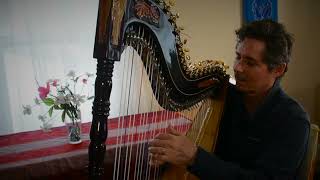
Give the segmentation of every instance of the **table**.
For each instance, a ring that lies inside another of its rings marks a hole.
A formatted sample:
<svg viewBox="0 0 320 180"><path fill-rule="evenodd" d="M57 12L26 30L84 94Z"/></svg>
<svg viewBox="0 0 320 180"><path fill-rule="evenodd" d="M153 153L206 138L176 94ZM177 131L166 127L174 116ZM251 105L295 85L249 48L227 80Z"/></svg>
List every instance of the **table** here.
<svg viewBox="0 0 320 180"><path fill-rule="evenodd" d="M89 135L91 123L84 123L81 125L82 131L82 143L74 145L68 143L67 138L67 128L63 126L54 128L49 132L45 132L41 130L5 135L0 137L0 180L11 179L77 179L88 179L87 167L88 163L88 155ZM118 144L129 143L138 143L149 139L159 132L163 132L166 127L170 124L182 131L186 131L189 126L189 121L182 117L171 115L167 118L163 118L163 112L157 112L156 119L153 112L146 115L140 115L128 116L120 118L109 119L108 128L109 130L107 142L107 150L106 155L113 156L110 150ZM119 143L118 137L122 137L122 142Z"/></svg>
<svg viewBox="0 0 320 180"><path fill-rule="evenodd" d="M41 130L28 132L24 132L10 135L0 136L0 179L40 179L44 177L47 179L56 179L56 176L62 176L62 179L67 179L72 174L68 175L70 172L83 171L85 172L88 161L87 152L89 141L89 137L88 135L91 123L84 123L82 126L82 143L75 145L69 144L67 138L67 131L66 127L60 127L54 128L49 132L44 132Z"/></svg>

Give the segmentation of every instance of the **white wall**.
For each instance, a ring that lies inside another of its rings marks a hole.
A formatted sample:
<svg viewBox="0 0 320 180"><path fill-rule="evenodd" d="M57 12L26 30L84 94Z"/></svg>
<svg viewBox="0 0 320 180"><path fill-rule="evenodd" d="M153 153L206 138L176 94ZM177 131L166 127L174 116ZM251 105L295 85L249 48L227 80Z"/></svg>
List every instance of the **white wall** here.
<svg viewBox="0 0 320 180"><path fill-rule="evenodd" d="M199 1L187 0L176 0L176 11L179 12L180 16L178 23L185 28L185 33L191 37L186 37L188 40L188 45L190 48L190 54L192 59L196 61L208 59L223 60L226 64L231 65L228 71L229 73L233 74L232 65L234 60L235 38L234 33L236 29L240 27L241 21L241 9L239 0L203 0Z"/></svg>
<svg viewBox="0 0 320 180"><path fill-rule="evenodd" d="M33 104L33 97L37 97L37 86L35 80L36 78L40 84L44 84L47 80L54 77L59 78L64 77L67 72L72 69L80 73L86 72L95 73L96 69L96 61L92 58L95 32L95 28L98 4L98 0L53 0L0 0L0 7L0 99L0 134L1 134L39 129L40 122L37 118L38 113L31 116L24 116L22 113L22 104ZM91 120L91 103L83 105L83 119L87 121ZM61 124L60 121L54 121L55 126Z"/></svg>
<svg viewBox="0 0 320 180"><path fill-rule="evenodd" d="M320 49L320 22L320 1L316 0L306 0L302 1L298 0L279 0L279 19L287 26L288 30L294 34L295 40L293 51L293 56L291 64L289 66L289 70L282 83L285 90L287 90L288 94L296 98L300 102L302 103L306 110L310 115L311 121L320 125L320 117L316 115L320 109L315 105L319 103L319 96L317 98L316 87L320 85L320 73L319 69L320 65L319 55Z"/></svg>
<svg viewBox="0 0 320 180"><path fill-rule="evenodd" d="M38 96L36 79L42 87L48 79L59 78L65 78L67 73L71 70L75 70L77 74L88 72L94 74L96 73L96 60L92 58L93 52L98 6L98 0L19 0L0 0L0 93L0 135L10 133L34 130L40 129L41 123L37 116L46 113L49 109L45 106L39 109L34 107L32 115L23 115L22 105L33 104L33 98ZM126 97L120 97L122 69L125 67L123 63L115 63L113 78L114 83L110 100L111 102L110 118L118 116L127 112L136 114L135 109L127 109L118 105L127 103ZM155 110L159 110L158 104L150 105L150 101L155 102L151 95L141 101L139 106L131 106L139 109L140 113L144 111L150 111L151 106ZM81 106L82 116L82 121L87 122L92 120L92 102L90 100ZM51 123L55 126L64 125L61 121L60 114L56 114ZM127 51L124 55L137 57L132 49ZM139 97L140 91L135 91L131 90L132 97ZM141 94L151 94L146 89L142 89ZM136 76L141 75L137 68L135 68ZM91 95L95 90L91 89ZM130 100L130 103L139 101L134 101ZM124 86L124 89L131 89ZM136 84L140 82L136 80Z"/></svg>

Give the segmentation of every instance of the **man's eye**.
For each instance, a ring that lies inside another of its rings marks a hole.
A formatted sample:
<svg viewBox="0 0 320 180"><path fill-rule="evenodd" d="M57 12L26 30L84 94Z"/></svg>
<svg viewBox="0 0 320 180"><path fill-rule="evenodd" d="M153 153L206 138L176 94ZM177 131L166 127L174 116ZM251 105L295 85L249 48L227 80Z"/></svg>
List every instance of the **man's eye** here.
<svg viewBox="0 0 320 180"><path fill-rule="evenodd" d="M254 66L256 64L250 61L246 61L246 64L249 66Z"/></svg>

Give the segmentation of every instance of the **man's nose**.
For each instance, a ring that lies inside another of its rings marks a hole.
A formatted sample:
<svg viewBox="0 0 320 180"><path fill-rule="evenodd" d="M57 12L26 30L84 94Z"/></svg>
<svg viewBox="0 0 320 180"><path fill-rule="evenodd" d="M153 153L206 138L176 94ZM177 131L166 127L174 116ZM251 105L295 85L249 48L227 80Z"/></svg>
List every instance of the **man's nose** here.
<svg viewBox="0 0 320 180"><path fill-rule="evenodd" d="M233 68L235 72L243 72L243 66L241 62L241 60L236 60L234 63L234 64Z"/></svg>

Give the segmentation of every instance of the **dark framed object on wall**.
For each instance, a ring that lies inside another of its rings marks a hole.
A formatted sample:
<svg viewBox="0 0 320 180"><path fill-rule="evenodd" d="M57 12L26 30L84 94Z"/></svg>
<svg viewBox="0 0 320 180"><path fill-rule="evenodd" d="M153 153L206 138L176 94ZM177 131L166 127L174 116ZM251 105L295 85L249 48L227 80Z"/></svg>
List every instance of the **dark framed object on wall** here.
<svg viewBox="0 0 320 180"><path fill-rule="evenodd" d="M248 23L253 21L265 19L271 19L274 21L278 21L278 1L276 0L244 0L242 1L243 5L243 21L244 23Z"/></svg>

